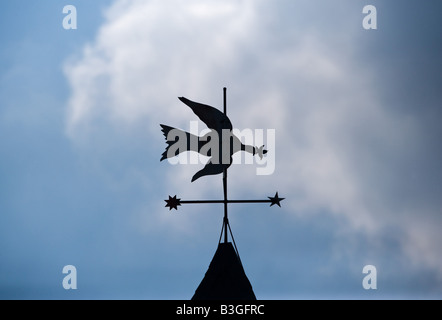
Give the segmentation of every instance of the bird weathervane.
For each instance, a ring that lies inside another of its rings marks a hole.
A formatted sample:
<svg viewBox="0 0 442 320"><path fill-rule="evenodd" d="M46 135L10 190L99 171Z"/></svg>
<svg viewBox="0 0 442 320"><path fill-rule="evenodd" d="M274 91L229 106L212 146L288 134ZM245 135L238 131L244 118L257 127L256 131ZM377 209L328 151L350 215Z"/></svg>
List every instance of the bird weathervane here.
<svg viewBox="0 0 442 320"><path fill-rule="evenodd" d="M233 241L233 235L229 226L227 206L230 203L270 203L270 206L276 205L281 206L280 203L285 198L280 198L277 191L274 197L266 197L269 199L259 200L230 200L227 196L227 170L232 163L232 157L234 153L241 151L249 152L253 155L257 155L262 159L267 152L263 146L259 147L243 144L232 132L233 127L231 121L227 116L226 103L226 88L223 88L223 112L213 107L203 104L195 102L183 97L178 97L182 102L192 109L199 119L204 122L211 131L203 137L200 137L176 128L161 124L162 131L166 139L167 146L160 161L177 156L182 152L191 151L195 151L210 158L206 165L192 177L191 181L193 182L203 176L210 175L223 174L223 184L224 200L182 200L175 195L166 200L166 207L177 210L179 206L185 204L224 203L224 216L220 239L224 231L224 242L227 243L227 228L229 228Z"/></svg>

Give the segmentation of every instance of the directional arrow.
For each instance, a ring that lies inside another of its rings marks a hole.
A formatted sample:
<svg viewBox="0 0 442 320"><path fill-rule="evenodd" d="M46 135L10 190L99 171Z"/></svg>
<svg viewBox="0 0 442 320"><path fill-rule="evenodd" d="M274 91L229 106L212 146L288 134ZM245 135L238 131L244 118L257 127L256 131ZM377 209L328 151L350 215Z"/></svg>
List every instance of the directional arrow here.
<svg viewBox="0 0 442 320"><path fill-rule="evenodd" d="M285 199L278 196L278 192L277 191L274 197L269 197L265 200L182 200L175 195L174 197L169 196L169 200L164 200L166 203L165 207L169 207L169 210L176 209L183 204L192 204L215 203L270 203L270 206L277 205L281 208L280 202Z"/></svg>

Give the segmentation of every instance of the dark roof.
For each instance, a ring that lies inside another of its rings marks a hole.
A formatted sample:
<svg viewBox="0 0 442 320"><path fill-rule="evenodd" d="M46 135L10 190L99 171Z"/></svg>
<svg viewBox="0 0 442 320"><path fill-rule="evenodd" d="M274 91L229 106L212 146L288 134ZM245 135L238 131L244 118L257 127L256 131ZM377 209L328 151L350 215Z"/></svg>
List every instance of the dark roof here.
<svg viewBox="0 0 442 320"><path fill-rule="evenodd" d="M203 279L196 290L192 300L257 300L251 285L245 273L240 259L231 242L219 243L217 250Z"/></svg>

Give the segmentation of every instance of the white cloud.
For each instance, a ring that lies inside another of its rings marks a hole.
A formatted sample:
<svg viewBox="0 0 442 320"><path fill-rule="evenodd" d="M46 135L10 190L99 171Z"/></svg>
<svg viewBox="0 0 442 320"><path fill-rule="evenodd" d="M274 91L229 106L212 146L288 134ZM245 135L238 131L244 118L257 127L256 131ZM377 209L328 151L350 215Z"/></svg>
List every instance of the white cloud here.
<svg viewBox="0 0 442 320"><path fill-rule="evenodd" d="M175 100L178 94L207 92L208 84L222 67L230 64L235 55L235 44L246 36L245 31L249 29L250 5L247 1L226 3L212 2L210 6L202 5L200 1L189 2L171 1L166 4L158 1L122 1L117 3L107 12L107 21L100 30L94 43L86 47L82 59L73 64L66 66L66 72L71 83L73 94L69 104L68 132L72 135L78 134L82 126L105 116L110 122L127 125L145 118L157 123L166 119L170 121L182 121L183 107ZM213 11L220 10L221 14L212 17ZM213 8L207 13L208 7Z"/></svg>
<svg viewBox="0 0 442 320"><path fill-rule="evenodd" d="M404 250L410 258L424 262L442 273L442 263L437 245L440 233L431 221L421 222L421 218L406 208L399 212L394 209L400 201L389 194L395 186L380 186L386 179L395 180L400 173L394 170L396 163L383 161L414 147L401 143L405 139L419 144L419 129L414 120L393 112L380 103L372 84L372 74L359 63L353 52L348 49L354 35L339 36L339 41L345 41L344 51L328 33L310 32L308 27L295 33L290 21L267 18L267 7L259 1L174 1L117 1L107 12L107 21L100 29L94 42L85 47L81 59L67 64L65 69L72 91L68 107L67 131L74 141L88 136L93 128L103 125L113 128L127 128L143 124L162 141L158 124L163 122L187 129L188 121L197 119L176 97L183 95L221 108L223 86L229 86L229 114L234 124L240 128L275 128L277 141L277 167L274 176L254 177L255 170L231 168L232 174L241 172L231 192L240 193L247 189L268 193L267 186L274 185L286 199L284 204L293 212L312 212L324 210L347 220L355 229L373 237L391 223L399 226ZM189 183L193 170L186 167L185 174L173 174L168 183L178 186ZM191 185L200 192L212 192L212 184L204 182ZM435 217L433 207L424 216L431 220ZM290 39L286 42L273 41L278 37ZM271 34L269 25L280 33ZM259 183L249 183L254 178Z"/></svg>

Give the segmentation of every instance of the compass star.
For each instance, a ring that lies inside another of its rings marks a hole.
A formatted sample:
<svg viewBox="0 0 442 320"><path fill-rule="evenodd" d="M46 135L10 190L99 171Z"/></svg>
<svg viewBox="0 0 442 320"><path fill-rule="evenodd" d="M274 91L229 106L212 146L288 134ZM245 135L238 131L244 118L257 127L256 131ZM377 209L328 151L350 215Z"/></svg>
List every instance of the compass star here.
<svg viewBox="0 0 442 320"><path fill-rule="evenodd" d="M169 196L169 198L168 200L164 200L166 203L165 207L169 207L169 210L175 209L176 211L178 206L181 206L181 200L179 197L178 200L176 195L173 197Z"/></svg>
<svg viewBox="0 0 442 320"><path fill-rule="evenodd" d="M269 198L271 202L270 206L272 206L276 204L277 205L280 207L281 207L280 202L281 201L285 199L286 198L281 198L278 196L278 192L277 191L274 197L267 197Z"/></svg>

